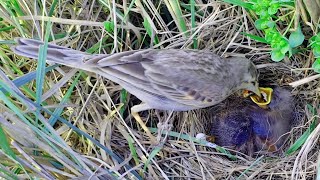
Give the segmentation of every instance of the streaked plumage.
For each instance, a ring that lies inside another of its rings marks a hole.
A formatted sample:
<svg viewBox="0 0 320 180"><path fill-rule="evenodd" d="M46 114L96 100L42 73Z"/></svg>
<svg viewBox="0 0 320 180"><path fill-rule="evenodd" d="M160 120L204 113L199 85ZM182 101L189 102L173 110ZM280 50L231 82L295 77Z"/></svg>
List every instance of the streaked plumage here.
<svg viewBox="0 0 320 180"><path fill-rule="evenodd" d="M222 101L230 95L239 90L246 89L258 94L257 72L254 65L247 58L234 58L224 59L208 51L172 49L162 50L153 49L130 51L113 54L100 54L92 55L79 51L51 44L49 44L47 58L50 61L72 67L77 68L96 73L117 83L141 100L144 104L137 105L132 108L132 111L137 112L149 109L153 109L183 111L206 107L214 105ZM12 47L13 52L19 55L31 58L38 58L38 51L39 47L43 42L31 39L17 38L17 46Z"/></svg>

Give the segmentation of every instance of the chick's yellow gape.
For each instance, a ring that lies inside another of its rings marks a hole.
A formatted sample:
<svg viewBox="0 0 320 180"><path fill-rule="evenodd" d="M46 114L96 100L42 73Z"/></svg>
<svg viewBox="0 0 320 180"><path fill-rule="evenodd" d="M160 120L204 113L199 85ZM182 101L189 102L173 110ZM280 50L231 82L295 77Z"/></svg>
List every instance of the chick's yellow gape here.
<svg viewBox="0 0 320 180"><path fill-rule="evenodd" d="M261 95L262 96L258 96L254 94L252 95L250 95L251 100L255 103L262 108L267 108L267 105L270 104L272 97L273 89L268 87L264 88L265 87L259 87L259 88Z"/></svg>

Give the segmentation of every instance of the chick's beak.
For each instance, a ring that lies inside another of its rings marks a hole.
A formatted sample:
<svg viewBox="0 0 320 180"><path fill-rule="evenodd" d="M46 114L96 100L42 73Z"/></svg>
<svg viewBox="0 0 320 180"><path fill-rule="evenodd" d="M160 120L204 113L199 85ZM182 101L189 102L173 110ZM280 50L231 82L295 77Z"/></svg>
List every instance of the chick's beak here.
<svg viewBox="0 0 320 180"><path fill-rule="evenodd" d="M259 90L262 95L263 93L263 96L259 97L256 95L251 95L250 97L252 101L262 108L266 109L268 104L271 102L272 97L273 89L268 87L260 87Z"/></svg>

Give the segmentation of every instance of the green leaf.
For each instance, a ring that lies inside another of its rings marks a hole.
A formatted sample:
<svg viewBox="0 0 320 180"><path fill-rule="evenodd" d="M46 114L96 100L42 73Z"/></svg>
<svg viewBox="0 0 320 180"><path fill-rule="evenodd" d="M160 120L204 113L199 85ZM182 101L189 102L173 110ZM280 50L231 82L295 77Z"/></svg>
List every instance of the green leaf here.
<svg viewBox="0 0 320 180"><path fill-rule="evenodd" d="M266 22L266 26L270 28L273 28L275 26L275 22L270 20Z"/></svg>
<svg viewBox="0 0 320 180"><path fill-rule="evenodd" d="M291 48L287 40L283 39L282 39L279 44L281 48L280 48L282 53L284 54L288 52L290 49Z"/></svg>
<svg viewBox="0 0 320 180"><path fill-rule="evenodd" d="M289 43L292 48L296 47L302 44L304 40L305 36L303 34L301 30L301 28L299 25L297 29L295 30L297 31L292 32L289 37Z"/></svg>
<svg viewBox="0 0 320 180"><path fill-rule="evenodd" d="M314 39L316 42L320 42L320 33L318 33L315 37Z"/></svg>
<svg viewBox="0 0 320 180"><path fill-rule="evenodd" d="M44 42L44 44L39 46L38 57L38 63L36 72L36 102L37 106L41 106L42 101L43 87L44 87L45 67L47 57L48 41L50 34L52 25L51 21L49 21L45 24L47 25L45 33ZM36 116L38 121L40 114L40 109L37 109L36 112Z"/></svg>
<svg viewBox="0 0 320 180"><path fill-rule="evenodd" d="M268 17L268 13L267 10L263 9L258 9L257 11L256 9L256 14L260 16L261 17Z"/></svg>
<svg viewBox="0 0 320 180"><path fill-rule="evenodd" d="M251 38L252 39L253 39L258 42L263 42L261 43L269 44L267 40L266 39L259 36L254 35L246 33L242 33L242 34L247 36Z"/></svg>
<svg viewBox="0 0 320 180"><path fill-rule="evenodd" d="M312 68L313 68L315 72L320 73L320 58L317 58L315 62L313 63Z"/></svg>
<svg viewBox="0 0 320 180"><path fill-rule="evenodd" d="M114 22L112 21L105 21L103 24L106 30L110 33L112 33L114 30Z"/></svg>
<svg viewBox="0 0 320 180"><path fill-rule="evenodd" d="M320 45L317 45L315 42L315 46L311 47L314 49L312 49L315 57L317 58L320 57Z"/></svg>
<svg viewBox="0 0 320 180"><path fill-rule="evenodd" d="M279 8L279 3L272 3L268 9L268 13L269 15L273 15L276 14Z"/></svg>
<svg viewBox="0 0 320 180"><path fill-rule="evenodd" d="M180 1L176 0L166 0L167 7L171 9L171 14L180 32L184 33L184 35L186 38L189 34L186 22L184 18L184 16L180 5Z"/></svg>
<svg viewBox="0 0 320 180"><path fill-rule="evenodd" d="M273 28L269 28L265 30L265 40L269 43L273 40L274 36L274 35L278 32L273 29Z"/></svg>
<svg viewBox="0 0 320 180"><path fill-rule="evenodd" d="M262 30L267 28L269 26L266 25L268 20L266 19L259 19L255 21L255 25L257 29Z"/></svg>
<svg viewBox="0 0 320 180"><path fill-rule="evenodd" d="M281 41L282 37L283 38L281 34L279 32L275 31L275 32L272 36L272 41L279 41L277 42Z"/></svg>
<svg viewBox="0 0 320 180"><path fill-rule="evenodd" d="M53 16L54 10L56 8L58 1L59 0L53 0L51 5L50 8L48 15L51 17Z"/></svg>
<svg viewBox="0 0 320 180"><path fill-rule="evenodd" d="M11 31L9 30L16 28L13 26L5 26L7 27L0 28L0 32L7 31Z"/></svg>
<svg viewBox="0 0 320 180"><path fill-rule="evenodd" d="M286 55L282 53L281 50L282 49L274 49L276 50L272 50L271 55L271 59L276 62L278 62L282 60L285 56Z"/></svg>
<svg viewBox="0 0 320 180"><path fill-rule="evenodd" d="M310 39L309 38L310 44L315 42L316 36L318 35L316 35L312 36Z"/></svg>

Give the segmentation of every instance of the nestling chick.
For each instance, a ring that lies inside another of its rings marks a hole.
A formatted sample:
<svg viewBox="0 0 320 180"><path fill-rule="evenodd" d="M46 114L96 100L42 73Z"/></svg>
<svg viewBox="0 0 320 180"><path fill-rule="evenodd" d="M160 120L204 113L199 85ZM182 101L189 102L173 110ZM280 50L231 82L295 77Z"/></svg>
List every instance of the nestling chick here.
<svg viewBox="0 0 320 180"><path fill-rule="evenodd" d="M226 100L218 107L214 107L212 112L213 116L213 120L209 132L210 135L215 137L215 143L221 146L228 147L253 156L253 152L263 151L267 151L271 152L276 151L282 146L286 138L285 134L289 132L294 121L295 116L293 99L289 91L279 87L274 88L274 89L270 104L267 105L267 110L258 106L249 99L245 99L237 97L231 97Z"/></svg>

